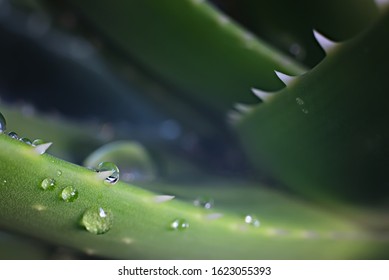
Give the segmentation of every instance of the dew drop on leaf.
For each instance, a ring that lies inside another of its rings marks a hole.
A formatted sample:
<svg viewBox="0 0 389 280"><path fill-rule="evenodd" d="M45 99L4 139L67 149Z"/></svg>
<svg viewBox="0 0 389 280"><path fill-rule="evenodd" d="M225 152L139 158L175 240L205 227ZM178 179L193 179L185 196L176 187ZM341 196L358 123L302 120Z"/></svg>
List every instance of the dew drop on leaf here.
<svg viewBox="0 0 389 280"><path fill-rule="evenodd" d="M119 178L119 170L117 166L114 163L110 162L101 162L97 167L97 172L107 172L111 171L112 173L113 174L105 178L105 182L109 183L110 184L114 184L118 182Z"/></svg>
<svg viewBox="0 0 389 280"><path fill-rule="evenodd" d="M111 211L109 210L104 209L101 207L93 207L88 209L84 212L84 213L81 220L81 223L85 228L88 232L95 234L103 234L107 232L112 228L113 222L113 215Z"/></svg>
<svg viewBox="0 0 389 280"><path fill-rule="evenodd" d="M66 202L72 202L78 198L78 192L76 188L72 186L68 186L64 188L61 193L60 196L61 199Z"/></svg>
<svg viewBox="0 0 389 280"><path fill-rule="evenodd" d="M214 204L214 200L210 197L206 196L201 196L194 200L193 204L198 207L203 207L201 208L209 209L213 208Z"/></svg>
<svg viewBox="0 0 389 280"><path fill-rule="evenodd" d="M35 139L32 143L33 146L36 146L47 143L43 140L41 139Z"/></svg>
<svg viewBox="0 0 389 280"><path fill-rule="evenodd" d="M246 215L244 219L245 223L255 227L259 227L260 226L260 222L255 216L251 215Z"/></svg>
<svg viewBox="0 0 389 280"><path fill-rule="evenodd" d="M14 139L19 140L19 137L17 133L13 132L9 132L8 135L10 137Z"/></svg>
<svg viewBox="0 0 389 280"><path fill-rule="evenodd" d="M85 166L92 167L96 166L101 162L114 162L120 170L120 180L131 183L136 182L145 182L154 180L157 174L156 167L152 158L147 149L142 145L133 141L116 141L111 143L110 143L103 146L93 152L85 159L84 164Z"/></svg>
<svg viewBox="0 0 389 280"><path fill-rule="evenodd" d="M6 129L6 121L4 117L1 113L0 111L0 133L3 133Z"/></svg>
<svg viewBox="0 0 389 280"><path fill-rule="evenodd" d="M32 141L28 138L25 137L18 139L28 145L32 145Z"/></svg>
<svg viewBox="0 0 389 280"><path fill-rule="evenodd" d="M176 218L178 219L174 219L170 224L170 229L177 231L182 231L187 229L188 227L189 229L189 224L187 220L182 218Z"/></svg>
<svg viewBox="0 0 389 280"><path fill-rule="evenodd" d="M57 175L59 178L62 174L62 171L61 170L57 170Z"/></svg>
<svg viewBox="0 0 389 280"><path fill-rule="evenodd" d="M52 178L46 178L41 182L40 187L41 188L44 190L54 190L56 186L56 181Z"/></svg>

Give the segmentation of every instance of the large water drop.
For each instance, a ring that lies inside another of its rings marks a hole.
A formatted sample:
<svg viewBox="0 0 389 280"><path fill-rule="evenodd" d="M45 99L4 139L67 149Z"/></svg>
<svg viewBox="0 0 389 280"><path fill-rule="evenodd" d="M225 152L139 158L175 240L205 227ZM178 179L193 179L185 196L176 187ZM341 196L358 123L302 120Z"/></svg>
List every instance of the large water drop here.
<svg viewBox="0 0 389 280"><path fill-rule="evenodd" d="M110 162L101 162L97 167L97 172L101 173L106 172L110 172L111 175L110 175L105 178L105 182L109 183L110 184L114 184L118 182L119 178L119 170L117 166L114 163Z"/></svg>
<svg viewBox="0 0 389 280"><path fill-rule="evenodd" d="M93 166L94 167L101 162L114 162L120 170L120 180L131 183L149 181L153 180L156 176L156 170L154 162L146 149L140 143L129 141L118 141L107 144L101 147L88 156L84 162L84 165L89 167Z"/></svg>
<svg viewBox="0 0 389 280"><path fill-rule="evenodd" d="M91 233L96 234L103 234L107 232L112 228L113 222L113 215L111 211L109 210L104 209L101 207L94 207L87 209L84 213L81 220L81 224L85 227L85 229Z"/></svg>

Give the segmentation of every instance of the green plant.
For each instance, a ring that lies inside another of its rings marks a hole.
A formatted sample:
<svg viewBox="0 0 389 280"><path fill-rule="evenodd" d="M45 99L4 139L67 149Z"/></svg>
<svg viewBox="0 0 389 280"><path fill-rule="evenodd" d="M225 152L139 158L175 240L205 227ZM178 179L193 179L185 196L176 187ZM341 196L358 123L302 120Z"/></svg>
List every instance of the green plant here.
<svg viewBox="0 0 389 280"><path fill-rule="evenodd" d="M83 122L75 123L38 114L25 116L20 108L2 104L0 109L8 123L2 122L0 140L0 228L35 237L48 243L107 258L232 258L298 259L315 258L387 258L389 222L387 218L388 189L385 184L389 137L386 125L389 116L385 72L389 40L383 36L389 25L389 14L385 10L380 13L372 1L350 4L357 16L341 29L319 21L318 26L337 39L354 38L336 45L316 67L309 69L313 61L321 59L321 48L304 33L292 28L288 33L305 42L306 51L312 50L319 55L299 62L260 40L204 1L111 1L107 10L105 1L78 0L43 6L70 31L94 39L97 32L105 45L100 51L117 73L117 77L96 62L99 58L81 57L89 49L73 43L73 52L80 51L81 59L63 59L62 54L51 49L43 53L33 50L65 72L80 73L95 90L78 91L63 108L72 114L83 101L91 107L79 106L85 111L110 118L129 119L131 125L100 125ZM41 23L30 26L38 47L45 20L40 11L42 5L27 1L14 1L25 11L33 12L27 21ZM23 137L44 138L54 143L48 153L37 142L29 144L5 135L12 129ZM345 7L335 5L323 11L327 16L336 14ZM304 18L295 25L302 30L311 29L312 23ZM116 162L121 170L119 182L116 166L98 162ZM278 25L269 20L265 35ZM29 257L45 257L45 246L40 246L41 253ZM121 87L123 81L124 76L133 88ZM98 171L78 166L90 154L84 163ZM265 170L273 176L272 181L263 176ZM87 22L74 27L71 20ZM247 162L240 151L245 151L251 161ZM291 78L274 70L298 76ZM12 38L22 40L11 29ZM251 7L244 1L236 5ZM127 112L130 105L137 113ZM32 247L27 241L26 252Z"/></svg>

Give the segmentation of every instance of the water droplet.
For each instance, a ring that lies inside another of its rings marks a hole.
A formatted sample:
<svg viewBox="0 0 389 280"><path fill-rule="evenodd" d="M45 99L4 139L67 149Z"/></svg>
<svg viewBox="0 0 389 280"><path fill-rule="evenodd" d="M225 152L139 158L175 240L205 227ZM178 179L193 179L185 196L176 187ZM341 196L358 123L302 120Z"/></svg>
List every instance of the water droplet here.
<svg viewBox="0 0 389 280"><path fill-rule="evenodd" d="M72 202L78 198L78 192L76 188L72 186L68 186L63 189L60 195L61 199L66 202Z"/></svg>
<svg viewBox="0 0 389 280"><path fill-rule="evenodd" d="M107 232L112 228L113 222L113 216L112 212L108 210L104 210L103 208L99 207L93 207L91 208L90 208L85 211L81 220L81 224L85 227L85 229L91 233L96 234L103 234Z"/></svg>
<svg viewBox="0 0 389 280"><path fill-rule="evenodd" d="M209 209L213 208L214 204L214 200L210 197L204 196L200 197L198 197L198 198L194 200L193 204L198 207L203 207L201 208Z"/></svg>
<svg viewBox="0 0 389 280"><path fill-rule="evenodd" d="M9 132L8 135L10 137L14 139L19 140L19 137L17 133L13 132Z"/></svg>
<svg viewBox="0 0 389 280"><path fill-rule="evenodd" d="M304 103L303 99L302 99L298 97L297 99L296 97L296 103L301 106L302 105L304 105Z"/></svg>
<svg viewBox="0 0 389 280"><path fill-rule="evenodd" d="M41 139L35 139L32 143L33 146L38 146L42 144L43 144L47 143L43 140Z"/></svg>
<svg viewBox="0 0 389 280"><path fill-rule="evenodd" d="M153 181L157 175L157 169L152 158L145 147L137 142L129 141L115 141L103 146L96 150L87 157L84 162L84 166L96 166L101 162L114 162L120 170L120 180L131 183L138 182ZM97 177L101 177L97 173ZM101 178L105 180L105 177Z"/></svg>
<svg viewBox="0 0 389 280"><path fill-rule="evenodd" d="M260 222L255 216L251 215L246 215L244 220L246 224L247 224L251 225L255 227L259 227L260 226Z"/></svg>
<svg viewBox="0 0 389 280"><path fill-rule="evenodd" d="M57 175L59 178L62 174L62 171L61 170L57 170Z"/></svg>
<svg viewBox="0 0 389 280"><path fill-rule="evenodd" d="M1 113L0 111L0 133L3 133L6 129L6 121L4 117Z"/></svg>
<svg viewBox="0 0 389 280"><path fill-rule="evenodd" d="M28 138L25 137L18 139L28 145L32 145L32 141Z"/></svg>
<svg viewBox="0 0 389 280"><path fill-rule="evenodd" d="M54 190L56 186L56 181L52 178L46 178L41 182L40 187L44 190Z"/></svg>
<svg viewBox="0 0 389 280"><path fill-rule="evenodd" d="M106 182L110 184L114 184L118 182L119 178L119 170L117 166L113 163L111 162L101 162L97 167L97 172L112 172L112 175L108 176L105 178L105 182Z"/></svg>
<svg viewBox="0 0 389 280"><path fill-rule="evenodd" d="M170 223L170 229L178 231L182 231L187 229L188 227L189 229L189 225L188 221L182 218L178 218L174 220Z"/></svg>

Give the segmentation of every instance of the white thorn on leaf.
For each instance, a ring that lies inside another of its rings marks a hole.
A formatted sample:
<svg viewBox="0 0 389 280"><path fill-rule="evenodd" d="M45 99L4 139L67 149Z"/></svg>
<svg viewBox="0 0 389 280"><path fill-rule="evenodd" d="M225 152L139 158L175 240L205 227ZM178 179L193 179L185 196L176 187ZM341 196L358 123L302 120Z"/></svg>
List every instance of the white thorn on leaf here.
<svg viewBox="0 0 389 280"><path fill-rule="evenodd" d="M167 195L159 195L154 197L154 202L159 203L161 203L169 201L175 198L175 196Z"/></svg>
<svg viewBox="0 0 389 280"><path fill-rule="evenodd" d="M325 52L327 53L337 45L338 44L330 40L317 31L315 30L313 30L313 33L316 40Z"/></svg>
<svg viewBox="0 0 389 280"><path fill-rule="evenodd" d="M252 110L253 108L252 106L245 104L240 103L236 103L234 106L234 107L238 112L242 113L246 113Z"/></svg>
<svg viewBox="0 0 389 280"><path fill-rule="evenodd" d="M34 147L35 152L40 155L45 153L47 150L52 144L52 142L48 142L48 143L41 144Z"/></svg>
<svg viewBox="0 0 389 280"><path fill-rule="evenodd" d="M256 96L260 99L261 99L262 102L266 102L267 101L273 96L274 96L274 94L263 91L259 89L253 88L251 88L251 89L255 96Z"/></svg>
<svg viewBox="0 0 389 280"><path fill-rule="evenodd" d="M295 79L296 79L296 77L287 75L288 74L285 74L275 70L276 71L274 71L278 78L287 86Z"/></svg>
<svg viewBox="0 0 389 280"><path fill-rule="evenodd" d="M102 180L107 178L111 176L112 176L115 171L109 170L107 171L103 171L99 172L99 170L96 174L96 176L97 178Z"/></svg>

